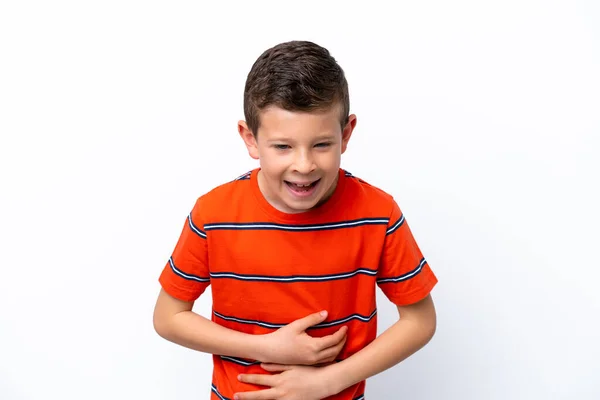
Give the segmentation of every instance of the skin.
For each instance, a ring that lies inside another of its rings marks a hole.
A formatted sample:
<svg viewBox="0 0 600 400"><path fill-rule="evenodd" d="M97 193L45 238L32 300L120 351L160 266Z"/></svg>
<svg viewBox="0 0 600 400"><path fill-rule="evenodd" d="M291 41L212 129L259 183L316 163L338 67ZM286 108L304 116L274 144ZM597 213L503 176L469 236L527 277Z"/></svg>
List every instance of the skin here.
<svg viewBox="0 0 600 400"><path fill-rule="evenodd" d="M211 354L250 359L270 363L276 363L296 365L314 365L332 362L345 344L347 328L343 327L331 335L321 338L314 338L306 333L307 328L322 322L326 319L327 313L314 313L291 323L270 334L260 335L247 334L226 328L191 311L195 303L182 301L171 296L162 289L155 305L153 322L156 332L165 339L188 348Z"/></svg>
<svg viewBox="0 0 600 400"><path fill-rule="evenodd" d="M337 183L341 161L341 155L345 152L356 123L356 115L350 115L347 124L341 129L339 106L320 112L293 112L274 107L270 107L260 113L261 124L256 135L250 131L244 121L238 122L238 130L252 158L259 160L261 168L258 175L258 181L261 192L270 204L280 211L287 213L298 213L307 211L319 205L328 199L334 191ZM300 199L291 194L286 182L304 184L320 180L313 196Z"/></svg>
<svg viewBox="0 0 600 400"><path fill-rule="evenodd" d="M251 156L261 160L261 172L258 177L259 187L270 203L283 212L296 213L305 211L317 206L327 199L335 189L341 158L356 123L356 116L350 116L347 125L342 129L339 122L339 112L336 108L323 113L293 113L278 109L265 110L261 117L260 140L256 139L242 120L237 126ZM315 312L272 333L264 335L250 335L225 328L193 312L193 302L180 301L161 290L156 303L153 319L156 332L162 337L177 344L206 353L257 360L262 362L289 365L320 365L332 362L345 344L347 328L343 326L333 334L322 338L313 338L305 332L311 326L324 321L327 315ZM283 179L299 183L320 179L314 195L309 198L297 199L291 195Z"/></svg>
<svg viewBox="0 0 600 400"><path fill-rule="evenodd" d="M264 385L266 389L252 392L236 393L234 399L239 400L313 400L322 399L339 393L347 387L369 378L399 363L426 345L433 336L436 328L436 316L435 309L431 295L417 303L406 306L398 306L399 320L367 346L347 359L320 368L316 367L287 365L263 365L263 369L276 374L272 375L241 375L237 378L243 382Z"/></svg>
<svg viewBox="0 0 600 400"><path fill-rule="evenodd" d="M261 124L256 135L250 131L244 121L238 122L238 130L247 147L250 156L260 161L261 170L258 176L259 186L266 199L278 210L288 213L297 213L310 210L325 201L335 190L342 155L346 150L356 123L356 116L352 114L343 130L339 123L339 109L335 107L325 112L311 113L294 112L272 107L261 112ZM436 327L436 316L434 304L431 295L413 305L398 306L399 320L370 344L344 361L321 367L273 364L262 365L270 374L239 375L238 379L243 382L266 386L264 390L236 394L233 398L243 400L302 400L321 399L338 393L350 386L390 368L419 350L433 337ZM313 197L299 200L290 194L285 181L304 183L310 182L321 178L320 186Z"/></svg>
<svg viewBox="0 0 600 400"><path fill-rule="evenodd" d="M184 302L174 298L161 290L155 307L154 318L155 331L164 338L186 347L208 353L263 361L264 375L239 375L239 381L265 386L264 390L235 394L235 399L301 400L322 399L340 392L346 388L392 367L417 351L427 343L435 333L436 315L434 305L430 296L415 304L398 306L399 320L367 346L344 361L331 363L345 344L347 328L343 327L332 335L322 338L313 338L306 333L307 328L325 320L326 315L316 312L267 335L250 335L225 328L193 312L193 302ZM317 207L329 198L335 189L342 155L346 150L356 123L356 115L350 115L345 126L341 127L338 107L321 112L301 113L271 107L261 112L258 133L251 132L244 121L238 122L238 131L246 146L251 157L260 161L258 182L261 192L274 208L287 213L302 213ZM313 196L298 198L291 193L285 181L303 184L319 180Z"/></svg>

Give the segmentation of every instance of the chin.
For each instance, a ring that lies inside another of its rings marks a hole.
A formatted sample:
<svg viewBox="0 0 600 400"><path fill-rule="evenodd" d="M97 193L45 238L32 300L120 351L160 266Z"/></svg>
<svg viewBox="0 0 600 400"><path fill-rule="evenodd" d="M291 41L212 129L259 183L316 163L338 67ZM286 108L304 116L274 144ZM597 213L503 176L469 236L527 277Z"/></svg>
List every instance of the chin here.
<svg viewBox="0 0 600 400"><path fill-rule="evenodd" d="M308 211L316 207L317 207L323 203L323 196L322 196L317 199L309 202L305 202L300 204L297 204L295 208L294 206L293 209L297 210L300 212Z"/></svg>

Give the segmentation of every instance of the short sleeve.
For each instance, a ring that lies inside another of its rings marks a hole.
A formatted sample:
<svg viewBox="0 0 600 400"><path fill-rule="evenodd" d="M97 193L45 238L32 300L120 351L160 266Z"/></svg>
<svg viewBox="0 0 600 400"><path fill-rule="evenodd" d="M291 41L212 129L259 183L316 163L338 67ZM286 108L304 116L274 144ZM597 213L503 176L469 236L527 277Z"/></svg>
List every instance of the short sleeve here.
<svg viewBox="0 0 600 400"><path fill-rule="evenodd" d="M197 200L186 220L183 229L173 252L166 264L159 278L159 282L164 290L173 297L185 301L195 301L206 289L210 283L210 277L208 265L207 244L207 236L204 230L204 224L202 214L201 198Z"/></svg>
<svg viewBox="0 0 600 400"><path fill-rule="evenodd" d="M378 270L377 283L389 300L399 306L413 304L425 298L437 283L437 279L420 250L398 205L395 201L387 228L384 246Z"/></svg>

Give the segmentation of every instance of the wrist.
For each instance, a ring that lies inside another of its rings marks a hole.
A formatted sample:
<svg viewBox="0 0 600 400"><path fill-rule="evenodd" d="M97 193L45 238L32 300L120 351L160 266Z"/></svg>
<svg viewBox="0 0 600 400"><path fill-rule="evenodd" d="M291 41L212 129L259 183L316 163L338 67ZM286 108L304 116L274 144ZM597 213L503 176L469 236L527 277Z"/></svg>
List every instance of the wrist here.
<svg viewBox="0 0 600 400"><path fill-rule="evenodd" d="M348 386L344 386L343 372L341 367L342 366L335 362L325 367L321 367L321 380L325 385L325 397L328 397L336 395L344 390Z"/></svg>
<svg viewBox="0 0 600 400"><path fill-rule="evenodd" d="M248 340L249 348L249 354L251 359L265 363L270 362L269 349L269 334L259 334L257 335L249 335L251 340Z"/></svg>

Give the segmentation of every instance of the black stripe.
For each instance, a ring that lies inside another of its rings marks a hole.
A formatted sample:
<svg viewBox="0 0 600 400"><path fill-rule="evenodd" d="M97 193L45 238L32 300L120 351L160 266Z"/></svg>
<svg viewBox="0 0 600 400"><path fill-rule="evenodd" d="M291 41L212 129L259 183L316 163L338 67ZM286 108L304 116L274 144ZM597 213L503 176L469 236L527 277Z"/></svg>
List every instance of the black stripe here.
<svg viewBox="0 0 600 400"><path fill-rule="evenodd" d="M336 274L322 275L275 276L242 274L231 272L220 272L210 273L210 277L213 279L229 279L253 282L260 281L286 283L309 282L323 282L347 279L360 275L376 276L377 270L362 268L353 271Z"/></svg>
<svg viewBox="0 0 600 400"><path fill-rule="evenodd" d="M212 392L214 392L217 396L218 397L222 400L233 400L222 395L220 393L217 388L215 384L213 383L211 387Z"/></svg>
<svg viewBox="0 0 600 400"><path fill-rule="evenodd" d="M413 270L405 274L396 277L392 277L382 278L377 279L377 283L379 284L392 283L396 283L405 281L412 278L420 273L427 262L423 257L417 267Z"/></svg>
<svg viewBox="0 0 600 400"><path fill-rule="evenodd" d="M246 366L256 365L260 365L262 363L259 361L252 361L234 357L224 356L220 356L220 359L227 362L231 362L239 365Z"/></svg>
<svg viewBox="0 0 600 400"><path fill-rule="evenodd" d="M263 363L259 361L249 360L234 357L226 356L219 356L222 361L234 363L239 365L248 367L249 366L256 365L260 365ZM344 360L340 359L337 359L333 361L337 363L338 363Z"/></svg>
<svg viewBox="0 0 600 400"><path fill-rule="evenodd" d="M208 277L203 277L191 274L186 273L180 270L176 267L172 257L169 258L169 263L172 270L177 276L179 276L184 279L189 280L200 282L210 282L210 278Z"/></svg>
<svg viewBox="0 0 600 400"><path fill-rule="evenodd" d="M243 324L256 325L269 329L278 329L290 323L277 323L244 319L232 316L227 316L214 311L213 314L217 317L224 320ZM370 315L366 316L358 314L353 314L347 317L327 322L325 322L309 327L310 330L330 327L342 324L354 320L358 320L367 323L373 319L377 313L376 308Z"/></svg>
<svg viewBox="0 0 600 400"><path fill-rule="evenodd" d="M401 227L404 224L405 220L404 215L401 215L399 219L386 231L386 235L390 235L391 234Z"/></svg>
<svg viewBox="0 0 600 400"><path fill-rule="evenodd" d="M250 179L252 171L249 171L244 174L237 177L233 180L234 182L239 180L243 180Z"/></svg>
<svg viewBox="0 0 600 400"><path fill-rule="evenodd" d="M191 212L188 216L188 222L190 229L194 232L199 236L204 239L206 239L206 233L197 227L193 222L191 216Z"/></svg>
<svg viewBox="0 0 600 400"><path fill-rule="evenodd" d="M351 228L367 225L388 225L390 219L386 217L379 217L375 218L365 218L353 220L341 221L323 224L292 225L286 224L280 224L265 222L237 223L235 222L226 222L207 224L203 225L206 231L217 230L279 230L299 232L329 230Z"/></svg>

